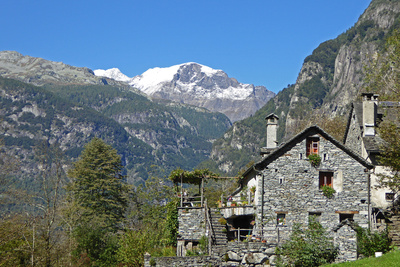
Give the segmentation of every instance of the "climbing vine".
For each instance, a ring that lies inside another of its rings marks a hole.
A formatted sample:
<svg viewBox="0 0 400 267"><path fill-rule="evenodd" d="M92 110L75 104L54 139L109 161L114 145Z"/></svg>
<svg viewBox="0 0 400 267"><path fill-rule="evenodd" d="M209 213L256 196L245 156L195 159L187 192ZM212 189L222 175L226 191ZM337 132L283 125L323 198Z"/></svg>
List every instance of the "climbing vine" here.
<svg viewBox="0 0 400 267"><path fill-rule="evenodd" d="M177 207L179 206L179 200L180 199L176 198L167 204L167 210L166 223L165 227L166 233L165 241L167 246L176 246L177 235L178 231L178 211Z"/></svg>
<svg viewBox="0 0 400 267"><path fill-rule="evenodd" d="M198 185L200 185L203 178L217 178L219 175L210 171L209 169L196 169L192 171L186 171L179 168L171 172L169 176L169 179L176 184L180 183L180 182Z"/></svg>

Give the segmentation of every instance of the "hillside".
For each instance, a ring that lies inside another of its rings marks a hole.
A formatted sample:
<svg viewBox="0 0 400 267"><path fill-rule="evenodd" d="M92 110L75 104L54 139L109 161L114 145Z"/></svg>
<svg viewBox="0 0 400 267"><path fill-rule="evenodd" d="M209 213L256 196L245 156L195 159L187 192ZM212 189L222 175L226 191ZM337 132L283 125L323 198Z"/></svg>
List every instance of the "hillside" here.
<svg viewBox="0 0 400 267"><path fill-rule="evenodd" d="M1 127L4 145L8 153L17 155L21 160L21 179L33 179L35 172L33 165L33 148L42 140L46 140L51 143L58 142L67 156L73 160L79 155L84 145L94 136L100 137L117 149L121 155L131 183L137 183L146 179L153 165L158 167L158 171L163 169L167 172L179 166L189 169L193 168L201 161L207 158L211 149L211 142L223 133L230 125L229 119L224 115L217 113L212 113L204 109L169 103L160 104L151 101L147 98L129 91L106 85L47 85L43 87L39 87L14 80L0 77L0 99L1 107L0 111Z"/></svg>
<svg viewBox="0 0 400 267"><path fill-rule="evenodd" d="M289 86L281 91L252 117L235 123L231 129L220 139L214 143L211 155L211 159L200 164L216 170L227 172L234 175L250 161L257 159L260 147L265 146L265 116L272 112L278 115L280 119L279 124L278 137L281 142L287 139L302 127L316 122L311 118L320 117L332 118L338 116L346 116L351 103L355 100L364 87L366 73L365 68L370 64L373 57L383 49L386 38L392 34L394 30L400 28L400 1L374 0L360 17L355 25L335 39L329 40L321 44L305 59L295 84Z"/></svg>

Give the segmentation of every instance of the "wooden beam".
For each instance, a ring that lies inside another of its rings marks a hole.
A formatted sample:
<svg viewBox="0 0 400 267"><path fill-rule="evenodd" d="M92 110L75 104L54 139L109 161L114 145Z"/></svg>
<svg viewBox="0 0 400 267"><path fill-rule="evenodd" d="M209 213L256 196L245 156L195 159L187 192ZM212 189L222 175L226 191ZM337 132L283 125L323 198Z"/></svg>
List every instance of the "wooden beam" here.
<svg viewBox="0 0 400 267"><path fill-rule="evenodd" d="M351 211L347 210L349 211L335 211L335 213L344 214L359 214L359 211Z"/></svg>

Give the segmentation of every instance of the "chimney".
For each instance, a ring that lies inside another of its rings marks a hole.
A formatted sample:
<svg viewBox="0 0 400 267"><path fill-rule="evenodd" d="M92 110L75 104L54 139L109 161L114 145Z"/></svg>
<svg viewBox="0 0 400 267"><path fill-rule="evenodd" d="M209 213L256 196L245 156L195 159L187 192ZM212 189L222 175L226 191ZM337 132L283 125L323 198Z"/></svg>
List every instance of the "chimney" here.
<svg viewBox="0 0 400 267"><path fill-rule="evenodd" d="M362 93L363 103L362 101L363 112L362 110L363 130L363 136L375 136L375 130L377 114L378 94L368 93Z"/></svg>
<svg viewBox="0 0 400 267"><path fill-rule="evenodd" d="M279 117L276 115L272 113L265 118L266 122L266 130L267 134L266 145L266 149L275 149L277 146L277 130Z"/></svg>

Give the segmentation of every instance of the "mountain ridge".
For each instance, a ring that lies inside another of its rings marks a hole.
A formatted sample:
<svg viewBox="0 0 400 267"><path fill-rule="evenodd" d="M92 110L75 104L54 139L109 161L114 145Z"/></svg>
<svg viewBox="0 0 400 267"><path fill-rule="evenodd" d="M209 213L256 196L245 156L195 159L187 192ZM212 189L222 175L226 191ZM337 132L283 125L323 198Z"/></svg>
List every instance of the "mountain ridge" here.
<svg viewBox="0 0 400 267"><path fill-rule="evenodd" d="M123 74L116 68L105 70L94 70L94 74L123 81L140 90L153 98L166 99L177 102L184 103L206 108L214 112L221 112L228 116L232 122L243 119L252 115L270 99L276 94L268 90L263 86L255 86L251 84L245 84L239 83L236 79L228 77L226 73L221 70L216 70L204 65L193 62L189 62L165 68L152 68L140 75L130 78Z"/></svg>

